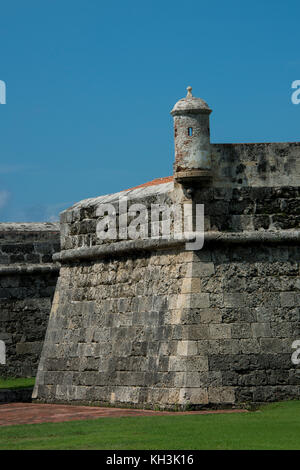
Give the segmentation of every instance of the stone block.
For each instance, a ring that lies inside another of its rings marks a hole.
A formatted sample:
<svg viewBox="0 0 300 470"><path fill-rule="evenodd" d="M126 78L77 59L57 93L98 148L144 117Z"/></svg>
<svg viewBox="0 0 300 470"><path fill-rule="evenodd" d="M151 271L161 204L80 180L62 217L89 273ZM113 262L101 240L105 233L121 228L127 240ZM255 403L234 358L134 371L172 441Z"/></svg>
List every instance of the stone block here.
<svg viewBox="0 0 300 470"><path fill-rule="evenodd" d="M240 340L240 344L241 352L244 354L255 354L259 353L260 349L260 344L258 340L249 338L250 339L242 339Z"/></svg>
<svg viewBox="0 0 300 470"><path fill-rule="evenodd" d="M245 295L241 293L224 293L224 306L227 307L241 307L245 305Z"/></svg>
<svg viewBox="0 0 300 470"><path fill-rule="evenodd" d="M210 304L209 294L205 293L201 293L197 294L191 294L190 297L190 302L189 307L192 308L199 308L204 309L202 308L207 308L211 305Z"/></svg>
<svg viewBox="0 0 300 470"><path fill-rule="evenodd" d="M43 344L42 342L21 342L16 344L16 351L17 355L34 354L40 354L41 350L42 350Z"/></svg>
<svg viewBox="0 0 300 470"><path fill-rule="evenodd" d="M198 262L193 264L192 269L192 276L195 277L200 277L213 276L215 273L215 268L213 263L211 262Z"/></svg>
<svg viewBox="0 0 300 470"><path fill-rule="evenodd" d="M218 353L223 355L232 354L239 354L241 351L241 341L243 340L235 339L227 339L222 338L217 340L218 345L219 349L212 352L214 354Z"/></svg>
<svg viewBox="0 0 300 470"><path fill-rule="evenodd" d="M200 279L198 278L185 278L183 281L181 291L183 294L188 293L200 293Z"/></svg>
<svg viewBox="0 0 300 470"><path fill-rule="evenodd" d="M212 339L220 339L231 338L231 326L227 324L213 324L209 325L209 338Z"/></svg>
<svg viewBox="0 0 300 470"><path fill-rule="evenodd" d="M208 402L214 404L222 403L227 404L231 404L235 403L235 395L234 388L232 387L208 387Z"/></svg>
<svg viewBox="0 0 300 470"><path fill-rule="evenodd" d="M180 356L186 356L190 355L192 356L197 355L198 352L197 343L196 341L191 341L187 340L185 341L178 341L177 350L177 354Z"/></svg>
<svg viewBox="0 0 300 470"><path fill-rule="evenodd" d="M221 323L221 319L222 317L220 309L214 308L203 308L199 309L200 321L202 323L210 323L208 324L216 323L220 324Z"/></svg>
<svg viewBox="0 0 300 470"><path fill-rule="evenodd" d="M196 372L208 370L208 358L204 356L193 356L183 357L177 356L179 357L170 356L169 361L169 370L171 371L180 372L189 371L191 372L196 371Z"/></svg>
<svg viewBox="0 0 300 470"><path fill-rule="evenodd" d="M179 400L179 404L186 405L190 404L197 405L199 404L204 405L208 403L208 395L207 388L200 388L196 387L198 388L184 388L180 389Z"/></svg>
<svg viewBox="0 0 300 470"><path fill-rule="evenodd" d="M249 338L252 336L251 327L249 323L233 323L231 326L231 332L232 338L239 339L245 338Z"/></svg>
<svg viewBox="0 0 300 470"><path fill-rule="evenodd" d="M281 306L284 307L294 307L296 303L295 300L295 293L293 292L282 292L280 295Z"/></svg>
<svg viewBox="0 0 300 470"><path fill-rule="evenodd" d="M278 354L278 355L283 352L284 352L284 344L281 338L261 338L260 342L261 346L261 350L263 353L270 354Z"/></svg>

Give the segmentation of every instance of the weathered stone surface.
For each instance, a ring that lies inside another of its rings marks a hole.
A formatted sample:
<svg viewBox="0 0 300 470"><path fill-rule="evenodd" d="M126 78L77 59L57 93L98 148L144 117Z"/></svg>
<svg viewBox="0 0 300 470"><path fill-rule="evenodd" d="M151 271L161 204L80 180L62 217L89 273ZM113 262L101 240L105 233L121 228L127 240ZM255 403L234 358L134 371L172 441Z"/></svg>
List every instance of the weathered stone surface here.
<svg viewBox="0 0 300 470"><path fill-rule="evenodd" d="M52 262L52 254L60 248L59 229L59 224L50 223L40 224L31 223L27 224L15 224L1 223L0 228L0 339L6 343L6 364L0 365L0 376L35 376L43 343L53 296L58 275L59 267Z"/></svg>
<svg viewBox="0 0 300 470"><path fill-rule="evenodd" d="M209 244L200 253L191 254L184 250L148 252L114 258L66 264L62 269L53 305L34 396L41 400L52 401L75 400L109 403L168 407L193 405L200 406L276 399L286 393L287 397L298 396L300 375L294 373L298 367L291 363L292 343L299 333L299 308L289 302L283 306L280 300L288 285L293 286L292 294L295 298L300 293L299 276L300 250L295 251L295 246L250 244L242 249L240 245L236 245L237 250L229 249L221 243L211 248ZM199 256L214 259L207 275L198 271ZM218 299L218 306L213 306L215 286L222 286ZM277 262L283 251L293 264ZM176 277L167 276L172 266L178 273ZM60 374L48 376L50 370L60 370ZM203 279L210 279L209 283L203 283ZM191 268L195 275L190 278ZM153 266L158 267L158 271L153 271ZM68 362L72 357L73 365Z"/></svg>

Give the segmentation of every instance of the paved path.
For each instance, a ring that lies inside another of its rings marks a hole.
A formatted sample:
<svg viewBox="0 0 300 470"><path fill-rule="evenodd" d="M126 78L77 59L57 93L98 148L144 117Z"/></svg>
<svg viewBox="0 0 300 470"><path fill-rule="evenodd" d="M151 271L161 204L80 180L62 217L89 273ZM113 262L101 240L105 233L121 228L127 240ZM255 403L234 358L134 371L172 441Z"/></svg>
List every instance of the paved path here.
<svg viewBox="0 0 300 470"><path fill-rule="evenodd" d="M233 410L217 410L201 411L179 412L155 411L150 410L132 409L118 408L98 407L48 404L28 403L11 403L0 405L0 426L20 424L26 424L50 422L58 422L109 417L149 416L176 415L210 414L223 413L229 413L246 412L246 410L235 409Z"/></svg>

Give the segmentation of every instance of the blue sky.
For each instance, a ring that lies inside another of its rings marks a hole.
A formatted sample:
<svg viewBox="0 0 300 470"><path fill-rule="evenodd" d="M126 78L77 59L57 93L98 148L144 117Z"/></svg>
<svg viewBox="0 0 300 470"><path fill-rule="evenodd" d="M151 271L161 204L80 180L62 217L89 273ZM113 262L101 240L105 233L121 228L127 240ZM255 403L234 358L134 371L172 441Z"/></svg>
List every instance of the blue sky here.
<svg viewBox="0 0 300 470"><path fill-rule="evenodd" d="M171 175L174 155L172 119L169 113L175 102L186 94L186 86L192 85L194 95L204 98L213 110L211 117L211 142L228 142L300 141L300 106L291 103L291 83L300 78L300 1L210 1L192 0L185 2L174 0L115 0L111 2L99 0L11 0L1 4L0 27L0 77L7 85L7 103L0 106L1 137L0 178L0 221L36 221L55 220L61 210L82 199L114 192L137 185L157 177Z"/></svg>

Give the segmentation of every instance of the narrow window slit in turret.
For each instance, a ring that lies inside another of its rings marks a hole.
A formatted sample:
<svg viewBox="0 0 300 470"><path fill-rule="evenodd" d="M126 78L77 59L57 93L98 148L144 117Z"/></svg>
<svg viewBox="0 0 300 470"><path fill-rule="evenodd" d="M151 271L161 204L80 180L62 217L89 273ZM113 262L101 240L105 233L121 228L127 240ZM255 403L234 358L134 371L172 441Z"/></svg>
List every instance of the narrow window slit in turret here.
<svg viewBox="0 0 300 470"><path fill-rule="evenodd" d="M190 127L188 129L188 136L192 136L193 134L193 129L194 128Z"/></svg>

